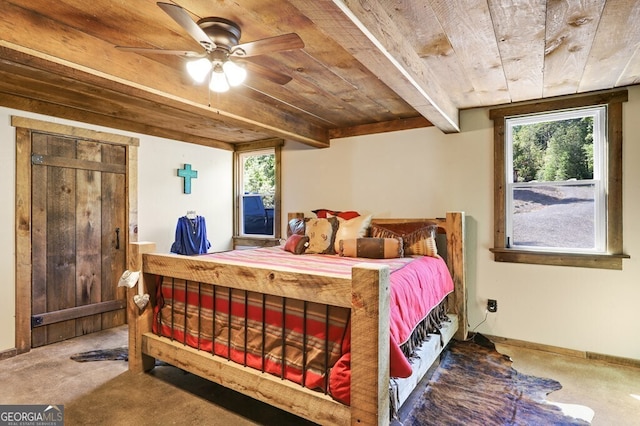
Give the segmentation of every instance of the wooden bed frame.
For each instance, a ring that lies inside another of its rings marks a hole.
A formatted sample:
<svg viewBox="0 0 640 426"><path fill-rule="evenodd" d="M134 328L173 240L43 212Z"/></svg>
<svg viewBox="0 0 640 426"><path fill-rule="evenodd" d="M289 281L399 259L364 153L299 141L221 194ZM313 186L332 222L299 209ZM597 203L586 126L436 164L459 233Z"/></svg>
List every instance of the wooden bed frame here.
<svg viewBox="0 0 640 426"><path fill-rule="evenodd" d="M388 425L390 421L389 386L389 267L381 265L362 263L354 267L351 279L295 273L281 270L230 265L198 257L188 257L171 254L153 254L156 244L144 242L131 243L128 269L141 271L140 280L151 297L151 304L141 311L132 300L138 289L128 289L129 357L129 369L134 372L150 371L158 359L264 402L321 424L339 424ZM159 275L327 304L351 309L351 405L347 406L334 400L328 395L308 389L270 374L249 368L157 335L152 332L153 309L155 301L155 281L150 275ZM448 298L448 311L457 316L456 339L465 339L467 334L465 274L464 269L464 212L448 212L446 218L426 219L374 219L373 223L382 224L430 221L437 223L440 232L446 235L447 262L454 281L454 293Z"/></svg>

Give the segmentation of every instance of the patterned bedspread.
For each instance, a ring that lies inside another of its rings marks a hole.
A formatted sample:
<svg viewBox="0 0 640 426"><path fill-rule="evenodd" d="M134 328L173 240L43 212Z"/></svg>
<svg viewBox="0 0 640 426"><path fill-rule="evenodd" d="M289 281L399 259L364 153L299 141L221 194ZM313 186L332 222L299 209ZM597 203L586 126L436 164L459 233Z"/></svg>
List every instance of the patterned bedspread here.
<svg viewBox="0 0 640 426"><path fill-rule="evenodd" d="M328 390L328 378L325 372L349 352L349 310L291 299L248 292L164 277L159 279L158 298L154 331L190 346L222 356L241 364L280 376L313 389ZM411 374L411 365L400 349L401 345L410 339L414 330L453 289L453 283L443 259L428 257L385 259L367 259L322 255L294 255L285 251L280 247L250 249L203 255L228 264L269 267L305 273L350 278L352 266L363 262L388 264L391 271L391 309L390 316L391 348L391 376L406 377ZM336 387L332 378L331 391Z"/></svg>

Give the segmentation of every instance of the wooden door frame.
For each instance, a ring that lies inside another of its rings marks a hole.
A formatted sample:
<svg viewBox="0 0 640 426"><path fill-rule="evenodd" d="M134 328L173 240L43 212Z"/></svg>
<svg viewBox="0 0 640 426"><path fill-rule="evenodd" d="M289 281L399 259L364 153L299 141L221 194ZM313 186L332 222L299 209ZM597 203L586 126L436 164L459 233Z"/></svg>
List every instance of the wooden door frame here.
<svg viewBox="0 0 640 426"><path fill-rule="evenodd" d="M125 179L126 203L125 220L128 226L125 232L126 253L125 258L125 266L130 258L130 242L137 242L137 198L137 162L139 139L105 132L91 130L60 124L17 116L11 116L11 125L16 128L16 173L15 228L16 253L15 272L15 342L17 354L27 352L31 349L31 329L32 241L31 204L32 200L31 161L31 133L35 131L68 137L126 146L126 175Z"/></svg>

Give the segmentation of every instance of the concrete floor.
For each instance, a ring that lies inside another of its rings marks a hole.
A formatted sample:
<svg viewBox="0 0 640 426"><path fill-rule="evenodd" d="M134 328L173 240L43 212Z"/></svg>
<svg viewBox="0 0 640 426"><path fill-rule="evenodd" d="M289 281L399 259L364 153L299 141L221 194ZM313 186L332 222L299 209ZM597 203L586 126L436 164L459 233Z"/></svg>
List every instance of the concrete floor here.
<svg viewBox="0 0 640 426"><path fill-rule="evenodd" d="M35 349L28 353L0 361L0 404L41 404L64 405L66 425L261 425L300 425L308 422L223 388L170 366L158 366L149 374L130 374L124 361L75 362L69 358L73 354L95 349L109 349L127 345L127 327L121 327ZM522 373L554 378L563 384L563 389L549 395L549 401L587 406L594 411L593 425L640 425L640 369L575 358L506 345L497 345L500 352L511 356L514 361L513 367Z"/></svg>
<svg viewBox="0 0 640 426"><path fill-rule="evenodd" d="M568 356L503 344L495 344L498 351L511 357L514 369L521 373L535 376L553 378L562 384L563 388L548 395L547 402L580 405L593 410L592 426L640 426L640 368L612 364L600 361Z"/></svg>

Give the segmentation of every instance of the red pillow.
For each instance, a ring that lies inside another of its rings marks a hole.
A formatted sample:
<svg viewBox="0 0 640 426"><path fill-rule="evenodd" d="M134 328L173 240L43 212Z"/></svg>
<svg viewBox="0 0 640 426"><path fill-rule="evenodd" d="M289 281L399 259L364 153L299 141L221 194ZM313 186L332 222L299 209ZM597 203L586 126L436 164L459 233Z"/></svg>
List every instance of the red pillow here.
<svg viewBox="0 0 640 426"><path fill-rule="evenodd" d="M312 210L313 213L315 213L317 218L327 218L328 213L329 214L334 215L338 212L332 210L324 209L315 209L317 210Z"/></svg>
<svg viewBox="0 0 640 426"><path fill-rule="evenodd" d="M308 246L309 244L309 237L304 235L294 234L287 238L285 243L284 250L290 252L294 254L303 254Z"/></svg>
<svg viewBox="0 0 640 426"><path fill-rule="evenodd" d="M359 217L360 215L358 212L354 211L346 211L342 212L339 212L335 215L343 219L348 220L352 219L356 217Z"/></svg>
<svg viewBox="0 0 640 426"><path fill-rule="evenodd" d="M347 220L360 216L359 212L353 211L337 211L326 209L317 209L311 211L316 214L317 218L327 218L331 216L336 216L341 218Z"/></svg>

